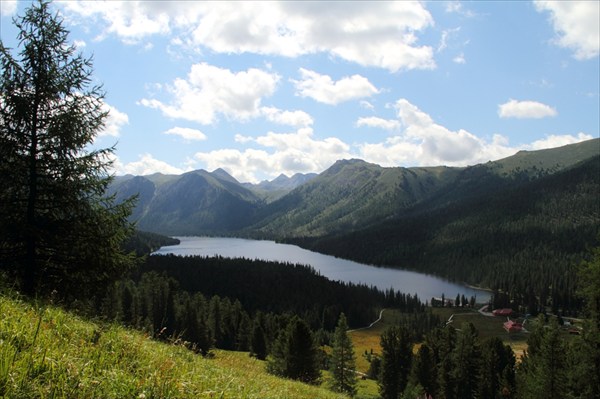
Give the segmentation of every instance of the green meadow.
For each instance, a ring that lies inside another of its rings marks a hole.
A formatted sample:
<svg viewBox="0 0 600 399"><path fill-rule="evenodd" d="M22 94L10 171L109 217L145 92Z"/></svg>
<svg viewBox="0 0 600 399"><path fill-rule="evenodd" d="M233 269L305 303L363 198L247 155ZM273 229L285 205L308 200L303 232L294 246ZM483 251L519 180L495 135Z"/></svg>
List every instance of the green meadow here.
<svg viewBox="0 0 600 399"><path fill-rule="evenodd" d="M0 397L9 398L178 398L339 398L346 397L323 388L280 378L267 374L263 362L249 357L247 353L215 350L213 358L204 358L176 343L171 344L154 341L144 334L112 324L88 321L54 306L37 306L3 293L0 297Z"/></svg>

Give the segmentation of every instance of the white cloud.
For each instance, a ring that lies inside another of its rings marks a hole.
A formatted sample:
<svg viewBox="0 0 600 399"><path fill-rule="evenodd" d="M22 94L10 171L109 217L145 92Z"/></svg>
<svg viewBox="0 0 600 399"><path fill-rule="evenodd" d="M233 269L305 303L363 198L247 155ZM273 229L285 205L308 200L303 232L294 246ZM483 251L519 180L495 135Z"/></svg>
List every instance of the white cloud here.
<svg viewBox="0 0 600 399"><path fill-rule="evenodd" d="M253 138L248 136L245 136L240 134L236 134L234 137L234 141L242 144L247 143L253 141Z"/></svg>
<svg viewBox="0 0 600 399"><path fill-rule="evenodd" d="M432 47L418 45L416 34L432 26L434 22L431 15L420 2L218 2L153 2L149 1L105 2L69 1L63 3L64 9L73 15L72 20L83 17L93 22L100 22L104 29L99 39L114 34L126 43L137 43L154 35L170 34L178 37L178 42L190 46L209 49L218 53L249 53L295 57L308 54L325 53L365 66L381 67L392 71L435 68Z"/></svg>
<svg viewBox="0 0 600 399"><path fill-rule="evenodd" d="M174 127L164 132L164 134L170 135L174 135L179 136L186 140L191 140L202 141L207 139L206 135L200 131L196 129L178 127Z"/></svg>
<svg viewBox="0 0 600 399"><path fill-rule="evenodd" d="M555 147L593 138L583 132L576 135L550 136L532 143L511 146L507 138L497 133L489 140L480 138L463 129L454 131L436 123L430 116L405 99L400 99L394 105L398 118L397 122L378 118L372 119L364 118L362 125L381 126L397 124L398 133L381 142L350 145L333 136L323 139L315 138L312 128L303 128L291 133L276 133L272 132L256 137L236 135L235 142L248 146L254 145L258 148L234 149L224 149L207 152L199 152L194 155L194 159L204 164L206 169L210 170L222 167L239 181L256 182L265 178L273 178L282 173L289 175L296 173L321 172L340 159L358 158L387 167L396 166L433 166L437 165L464 166L500 159L512 155L521 149L532 150Z"/></svg>
<svg viewBox="0 0 600 399"><path fill-rule="evenodd" d="M124 164L117 160L114 164L114 168L119 176L128 174L139 175L147 175L155 173L172 174L180 174L185 172L187 170L180 169L165 162L154 158L151 154L146 153L140 156L138 161L134 161L126 164Z"/></svg>
<svg viewBox="0 0 600 399"><path fill-rule="evenodd" d="M333 137L326 138L321 140L315 139L311 128L302 128L293 133L278 133L270 132L265 135L254 138L239 136L244 139L235 141L247 143L251 141L262 147L261 149L248 148L242 151L235 149L225 149L208 152L200 152L195 154L195 158L204 163L209 170L222 167L240 181L258 182L266 173L272 178L282 173L290 175L295 173L320 172L327 168L337 160L350 157L350 146L338 139Z"/></svg>
<svg viewBox="0 0 600 399"><path fill-rule="evenodd" d="M370 83L368 79L359 75L353 75L349 77L345 77L337 81L333 81L331 77L327 75L322 75L316 72L302 68L300 68L301 80L297 81L293 80L297 91L297 95L304 97L310 97L316 101L328 104L333 105L343 102L371 96L371 95L379 93L378 89Z"/></svg>
<svg viewBox="0 0 600 399"><path fill-rule="evenodd" d="M105 1L101 2L93 1L65 1L61 3L67 13L67 18L73 23L87 23L80 18L88 18L95 23L97 16L104 22L103 31L97 36L97 40L102 40L109 35L114 34L121 38L126 44L138 44L147 36L157 34L166 34L170 32L170 18L168 10L160 10L155 8L143 1Z"/></svg>
<svg viewBox="0 0 600 399"><path fill-rule="evenodd" d="M361 100L359 104L360 104L361 107L365 109L374 110L374 105L368 101L364 100Z"/></svg>
<svg viewBox="0 0 600 399"><path fill-rule="evenodd" d="M551 135L546 137L546 138L535 141L527 147L533 150L537 150L558 147L575 143L587 140L590 140L594 138L594 136L581 132L576 135L578 136L568 135Z"/></svg>
<svg viewBox="0 0 600 399"><path fill-rule="evenodd" d="M279 80L279 76L257 69L251 68L245 71L236 72L203 63L193 65L186 79L177 78L172 85L166 86L166 90L171 96L171 101L167 103L154 99L143 99L139 102L144 106L160 110L168 117L188 120L207 125L215 123L219 115L242 121L260 116L262 98L272 95Z"/></svg>
<svg viewBox="0 0 600 399"><path fill-rule="evenodd" d="M509 101L498 106L498 113L501 118L516 118L523 119L530 118L537 119L556 116L557 112L554 108L542 103L534 101L518 101L511 98Z"/></svg>
<svg viewBox="0 0 600 399"><path fill-rule="evenodd" d="M358 127L365 126L379 128L387 130L394 130L399 128L400 124L398 120L392 120L384 119L377 117L362 117L357 120L356 125Z"/></svg>
<svg viewBox="0 0 600 399"><path fill-rule="evenodd" d="M510 156L521 150L536 150L556 147L591 139L591 135L583 133L575 135L552 135L528 144L511 146L506 137L496 133L490 141L476 136L468 131L461 129L453 131L434 122L431 116L422 111L417 107L403 98L396 102L395 106L402 129L400 134L387 138L384 142L376 143L365 143L358 146L359 156L367 161L379 164L383 166L415 165L424 166L444 165L453 166L465 166L499 159Z"/></svg>
<svg viewBox="0 0 600 399"><path fill-rule="evenodd" d="M461 27L456 27L458 28L453 28L444 30L442 31L442 35L440 40L440 44L438 45L437 52L441 52L442 51L448 47L448 42L451 37L454 36L460 32Z"/></svg>
<svg viewBox="0 0 600 399"><path fill-rule="evenodd" d="M313 120L311 116L307 113L303 111L298 110L294 111L286 111L273 107L262 107L261 112L266 118L268 120L277 124L286 125L294 127L304 127L309 126L313 124Z"/></svg>
<svg viewBox="0 0 600 399"><path fill-rule="evenodd" d="M98 132L98 137L102 137L107 136L116 137L120 136L120 132L122 127L129 124L129 119L127 114L119 111L118 109L103 102L102 106L102 110L109 113L105 120L105 124L103 128Z"/></svg>
<svg viewBox="0 0 600 399"><path fill-rule="evenodd" d="M461 53L459 54L453 58L453 62L459 64L466 64L466 60L464 54L465 53Z"/></svg>
<svg viewBox="0 0 600 399"><path fill-rule="evenodd" d="M506 140L500 135L494 136L491 144L464 130L452 131L445 127L435 123L430 116L405 99L401 99L396 102L395 107L397 111L398 122L402 129L400 134L387 138L383 143L366 143L359 145L359 154L361 158L384 166L413 165L429 166L436 165L449 165L462 166L499 158L513 154L514 150L506 145Z"/></svg>
<svg viewBox="0 0 600 399"><path fill-rule="evenodd" d="M0 16L10 16L15 14L17 10L17 0L0 0Z"/></svg>
<svg viewBox="0 0 600 399"><path fill-rule="evenodd" d="M596 1L535 1L536 8L539 12L550 11L550 19L554 29L558 36L554 42L561 47L572 49L574 52L574 57L579 60L584 60L593 58L598 56L600 52L600 31L598 27L598 22L600 19L600 2Z"/></svg>
<svg viewBox="0 0 600 399"><path fill-rule="evenodd" d="M447 1L445 11L449 13L457 13L464 16L464 17L471 18L476 16L477 14L471 10L468 10L463 7L463 3L460 2L462 1Z"/></svg>

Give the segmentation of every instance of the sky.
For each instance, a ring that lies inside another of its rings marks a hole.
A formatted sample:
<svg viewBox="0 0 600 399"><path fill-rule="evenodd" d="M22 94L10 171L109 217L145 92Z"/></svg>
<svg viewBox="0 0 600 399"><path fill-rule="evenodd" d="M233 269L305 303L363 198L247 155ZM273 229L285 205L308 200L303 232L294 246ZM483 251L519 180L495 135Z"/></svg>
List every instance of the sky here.
<svg viewBox="0 0 600 399"><path fill-rule="evenodd" d="M190 170L223 168L241 182L257 182L284 174L322 172L339 159L357 158L384 166L464 166L500 159L518 151L550 148L599 137L600 2L496 1L366 2L356 1L210 2L182 1L55 1L51 6L62 18L72 43L85 57L93 57L93 81L105 89L104 105L110 112L106 125L92 144L99 148L116 145L113 168L115 174L179 174ZM0 0L0 38L6 46L15 48L18 44L12 18L22 14L31 2Z"/></svg>

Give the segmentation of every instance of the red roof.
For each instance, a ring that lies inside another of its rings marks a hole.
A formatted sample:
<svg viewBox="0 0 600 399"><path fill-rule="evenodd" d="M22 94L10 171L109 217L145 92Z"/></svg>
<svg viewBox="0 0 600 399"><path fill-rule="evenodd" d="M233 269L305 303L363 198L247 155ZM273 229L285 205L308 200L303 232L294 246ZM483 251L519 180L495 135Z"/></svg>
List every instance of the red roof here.
<svg viewBox="0 0 600 399"><path fill-rule="evenodd" d="M509 308L505 308L501 309L496 309L492 312L494 316L508 316L512 314L513 310Z"/></svg>
<svg viewBox="0 0 600 399"><path fill-rule="evenodd" d="M509 332L517 332L522 330L523 328L522 324L511 320L510 320L504 323L504 325L505 330L506 330Z"/></svg>

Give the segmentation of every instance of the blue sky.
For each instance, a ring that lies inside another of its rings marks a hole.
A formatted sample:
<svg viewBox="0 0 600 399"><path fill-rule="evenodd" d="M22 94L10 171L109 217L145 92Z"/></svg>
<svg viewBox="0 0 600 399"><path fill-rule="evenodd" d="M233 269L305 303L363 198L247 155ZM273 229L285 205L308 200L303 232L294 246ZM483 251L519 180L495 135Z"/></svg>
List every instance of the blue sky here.
<svg viewBox="0 0 600 399"><path fill-rule="evenodd" d="M111 113L106 127L94 143L101 148L117 144L113 168L117 174L182 173L189 170L223 168L241 181L258 181L295 173L321 172L339 159L358 158L384 166L464 166L508 156L518 151L553 147L599 137L599 50L599 2L515 2L359 2L305 2L83 1L53 2L53 8L62 15L71 40L85 56L94 56L94 78L106 91L105 105ZM16 33L10 18L21 15L30 2L0 0L0 35L6 46L14 47Z"/></svg>

